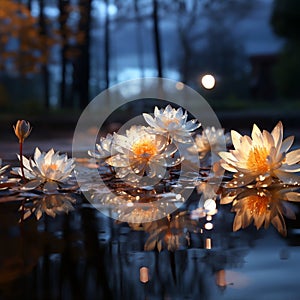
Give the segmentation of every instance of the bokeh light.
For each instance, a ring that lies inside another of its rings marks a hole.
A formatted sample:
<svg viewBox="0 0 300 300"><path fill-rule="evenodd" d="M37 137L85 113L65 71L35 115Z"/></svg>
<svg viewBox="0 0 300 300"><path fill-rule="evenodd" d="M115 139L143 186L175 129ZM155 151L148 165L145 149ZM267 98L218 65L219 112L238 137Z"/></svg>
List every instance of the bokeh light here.
<svg viewBox="0 0 300 300"><path fill-rule="evenodd" d="M204 75L201 79L201 82L202 86L206 89L213 89L215 86L216 81L214 76L210 74L208 74Z"/></svg>

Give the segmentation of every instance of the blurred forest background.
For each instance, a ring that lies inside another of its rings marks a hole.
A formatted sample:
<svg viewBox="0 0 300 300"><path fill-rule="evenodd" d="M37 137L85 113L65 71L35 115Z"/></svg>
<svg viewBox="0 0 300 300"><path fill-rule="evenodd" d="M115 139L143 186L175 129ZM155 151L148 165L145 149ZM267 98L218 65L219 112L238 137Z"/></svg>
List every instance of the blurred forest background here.
<svg viewBox="0 0 300 300"><path fill-rule="evenodd" d="M16 112L26 113L81 111L91 99L108 87L122 81L139 77L152 76L164 77L184 82L205 96L214 109L242 109L255 105L282 109L282 105L294 108L300 107L298 82L300 77L300 0L254 0L250 1L230 0L0 0L0 109L1 113ZM216 79L216 87L211 90L205 90L200 81L201 77L208 73L213 74Z"/></svg>

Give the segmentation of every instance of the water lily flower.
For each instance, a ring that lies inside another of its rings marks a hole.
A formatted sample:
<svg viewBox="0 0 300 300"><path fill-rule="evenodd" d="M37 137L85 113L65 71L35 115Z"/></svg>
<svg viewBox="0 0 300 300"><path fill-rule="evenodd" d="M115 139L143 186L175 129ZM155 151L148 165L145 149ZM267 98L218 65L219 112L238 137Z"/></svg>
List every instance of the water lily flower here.
<svg viewBox="0 0 300 300"><path fill-rule="evenodd" d="M266 187L272 183L273 179L281 181L285 183L292 184L300 182L300 177L294 173L300 171L300 149L288 152L295 138L291 136L283 140L283 126L280 121L275 127L271 133L265 130L262 131L254 124L251 137L246 135L242 136L237 131L231 130L231 136L234 149L229 152L220 152L221 162L221 166L226 170L235 173L233 180L229 182L228 187L234 187L243 186L255 181L257 186Z"/></svg>
<svg viewBox="0 0 300 300"><path fill-rule="evenodd" d="M2 160L0 157L0 190L5 190L8 188L15 186L19 180L20 179L13 178L9 178L6 174L5 176L5 172L9 169L10 165L6 165L2 166Z"/></svg>
<svg viewBox="0 0 300 300"><path fill-rule="evenodd" d="M206 127L203 131L201 135L197 134L195 137L195 145L187 149L192 153L199 153L199 157L200 159L204 159L207 155L207 154L212 152L215 153L221 152L225 147L225 142L229 140L228 139L225 135L224 133L224 129L217 129L214 126L210 127Z"/></svg>
<svg viewBox="0 0 300 300"><path fill-rule="evenodd" d="M133 126L128 130L126 130L126 134L122 135L115 133L114 136L113 147L115 153L105 161L116 169L116 177L123 178L129 175L141 176L147 175L149 178L157 176L162 178L166 172L166 168L177 165L182 161L179 159L172 158L173 155L177 150L174 144L168 144L165 136L149 133L146 127L142 126Z"/></svg>
<svg viewBox="0 0 300 300"><path fill-rule="evenodd" d="M19 143L23 143L26 138L30 135L32 128L29 122L24 120L18 120L15 126L13 126L15 134L18 138L19 139Z"/></svg>
<svg viewBox="0 0 300 300"><path fill-rule="evenodd" d="M97 152L92 151L88 151L88 154L92 157L100 160L104 160L110 157L111 155L112 150L113 134L112 136L109 132L106 137L101 137L100 140L99 144L96 144L96 148Z"/></svg>
<svg viewBox="0 0 300 300"><path fill-rule="evenodd" d="M185 143L192 142L191 133L202 125L195 119L187 121L188 116L187 111L183 112L182 108L175 109L169 105L164 109L158 109L158 107L155 107L154 112L154 117L147 113L143 113L143 116L146 122L152 127L151 132L153 133L155 132L169 137L174 140L178 142Z"/></svg>
<svg viewBox="0 0 300 300"><path fill-rule="evenodd" d="M9 167L9 165L2 166L2 160L0 157L0 179L2 177L5 172L6 172Z"/></svg>
<svg viewBox="0 0 300 300"><path fill-rule="evenodd" d="M24 140L28 137L31 132L32 128L29 122L28 122L24 120L18 120L16 124L16 126L13 126L15 133L19 140L19 154L21 159L20 160L20 164L21 172L23 180L25 180L24 168L23 161L23 146Z"/></svg>
<svg viewBox="0 0 300 300"><path fill-rule="evenodd" d="M33 159L28 159L23 156L24 168L24 172L25 178L30 181L21 188L27 190L31 190L36 188L42 184L44 192L54 192L58 187L59 183L66 183L67 179L71 174L75 166L73 159L68 158L66 154L60 154L52 149L47 152L41 152L38 147L35 150ZM22 176L21 168L13 168L13 171ZM19 160L22 159L18 155Z"/></svg>
<svg viewBox="0 0 300 300"><path fill-rule="evenodd" d="M291 219L295 219L295 214L287 201L300 202L300 193L294 191L295 188L286 187L276 184L266 189L246 188L241 189L234 194L225 197L221 199L221 204L225 204L233 202L232 211L236 213L233 226L233 230L235 231L248 226L253 222L256 228L260 229L264 224L264 228L268 228L271 223L284 237L287 233L284 216Z"/></svg>

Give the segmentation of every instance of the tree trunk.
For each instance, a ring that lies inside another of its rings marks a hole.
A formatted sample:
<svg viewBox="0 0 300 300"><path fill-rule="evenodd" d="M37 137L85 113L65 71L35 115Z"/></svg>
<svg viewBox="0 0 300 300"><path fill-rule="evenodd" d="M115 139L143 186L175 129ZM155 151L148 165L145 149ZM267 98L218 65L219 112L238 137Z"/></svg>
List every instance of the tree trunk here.
<svg viewBox="0 0 300 300"><path fill-rule="evenodd" d="M144 77L144 67L143 48L143 38L141 29L142 25L142 22L139 15L138 0L134 0L134 4L136 21L136 38L137 44L138 50L137 48L138 54L137 52L138 60L138 64L140 69L141 75L141 77Z"/></svg>
<svg viewBox="0 0 300 300"><path fill-rule="evenodd" d="M45 103L44 104L46 109L48 109L50 106L50 98L49 91L50 93L49 86L49 71L47 63L46 63L42 65L42 70L44 85L44 99ZM40 12L39 16L39 20L40 32L42 36L47 36L45 19L44 10L44 0L39 0ZM44 51L48 51L48 49L44 49Z"/></svg>
<svg viewBox="0 0 300 300"><path fill-rule="evenodd" d="M60 93L60 106L63 108L67 107L66 83L66 71L67 61L66 54L68 46L67 43L66 23L68 17L67 8L69 4L69 0L65 0L65 1L58 0L59 9L60 13L60 29L62 42L61 51L60 56L61 54L61 72Z"/></svg>
<svg viewBox="0 0 300 300"><path fill-rule="evenodd" d="M28 0L27 3L28 10L31 11L32 5L32 0Z"/></svg>
<svg viewBox="0 0 300 300"><path fill-rule="evenodd" d="M155 52L157 67L157 73L158 77L163 77L162 66L161 51L160 40L160 36L158 20L158 2L157 0L153 0L153 16L152 14L153 22L154 41L155 43Z"/></svg>
<svg viewBox="0 0 300 300"><path fill-rule="evenodd" d="M105 29L104 36L104 54L105 58L104 59L105 63L104 67L105 81L105 89L108 89L110 84L110 71L109 73L110 65L110 21L108 9L109 0L106 0L105 2L106 6L105 17L104 31Z"/></svg>
<svg viewBox="0 0 300 300"><path fill-rule="evenodd" d="M79 51L79 55L74 59L73 68L73 93L78 95L79 101L79 105L80 109L84 109L88 105L89 101L89 90L90 68L90 34L91 12L91 4L92 0L80 0L79 3L80 10L79 33L84 35L84 41L79 43L76 47Z"/></svg>

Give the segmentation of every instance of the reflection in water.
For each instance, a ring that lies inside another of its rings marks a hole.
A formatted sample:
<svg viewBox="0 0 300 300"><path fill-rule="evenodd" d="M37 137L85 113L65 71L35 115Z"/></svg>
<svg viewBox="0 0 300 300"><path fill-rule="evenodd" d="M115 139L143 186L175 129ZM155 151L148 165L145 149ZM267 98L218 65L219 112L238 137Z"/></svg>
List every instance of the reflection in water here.
<svg viewBox="0 0 300 300"><path fill-rule="evenodd" d="M24 220L26 219L34 213L38 221L42 217L43 213L45 213L50 216L54 218L57 214L62 213L68 213L74 209L73 204L77 201L72 194L55 194L49 195L45 194L40 197L33 197L28 201L21 205L19 209L22 213L21 219Z"/></svg>
<svg viewBox="0 0 300 300"><path fill-rule="evenodd" d="M143 283L147 283L149 280L149 269L146 267L141 267L140 270L140 281Z"/></svg>
<svg viewBox="0 0 300 300"><path fill-rule="evenodd" d="M147 224L143 224L144 230L150 234L145 244L144 249L148 251L157 248L159 252L163 249L168 249L169 251L173 251L184 248L190 246L190 233L200 233L199 223L191 219L189 215L185 211L174 215Z"/></svg>
<svg viewBox="0 0 300 300"><path fill-rule="evenodd" d="M1 246L0 280L0 296L6 299L142 299L150 298L157 299L183 299L215 299L222 296L218 292L239 281L230 269L243 267L246 254L251 250L256 234L238 234L231 231L232 221L226 205L218 206L218 213L211 216L204 211L194 219L190 213L199 201L199 195L195 192L190 202L184 207L163 219L148 223L136 224L117 223L101 214L79 196L75 208L66 215L56 215L55 219L48 217L47 208L52 213L64 210L65 201L70 201L61 194L32 200L44 202L43 206L45 214L38 221L34 218L29 218L19 225L20 216L15 216L16 206L20 206L20 202L1 204L1 232ZM272 193L295 199L296 195L293 190L273 190ZM239 201L243 198L244 191L240 191L232 201ZM207 222L214 224L213 229L208 230L204 227Z"/></svg>
<svg viewBox="0 0 300 300"><path fill-rule="evenodd" d="M283 185L273 185L268 188L246 188L228 191L224 193L228 193L221 198L221 204L226 204L232 202L232 211L236 213L233 226L233 230L235 231L248 226L253 222L257 229L263 226L267 229L271 223L284 237L287 233L284 216L285 217L292 219L296 218L295 214L289 201L300 202L300 193L296 192L299 187Z"/></svg>

